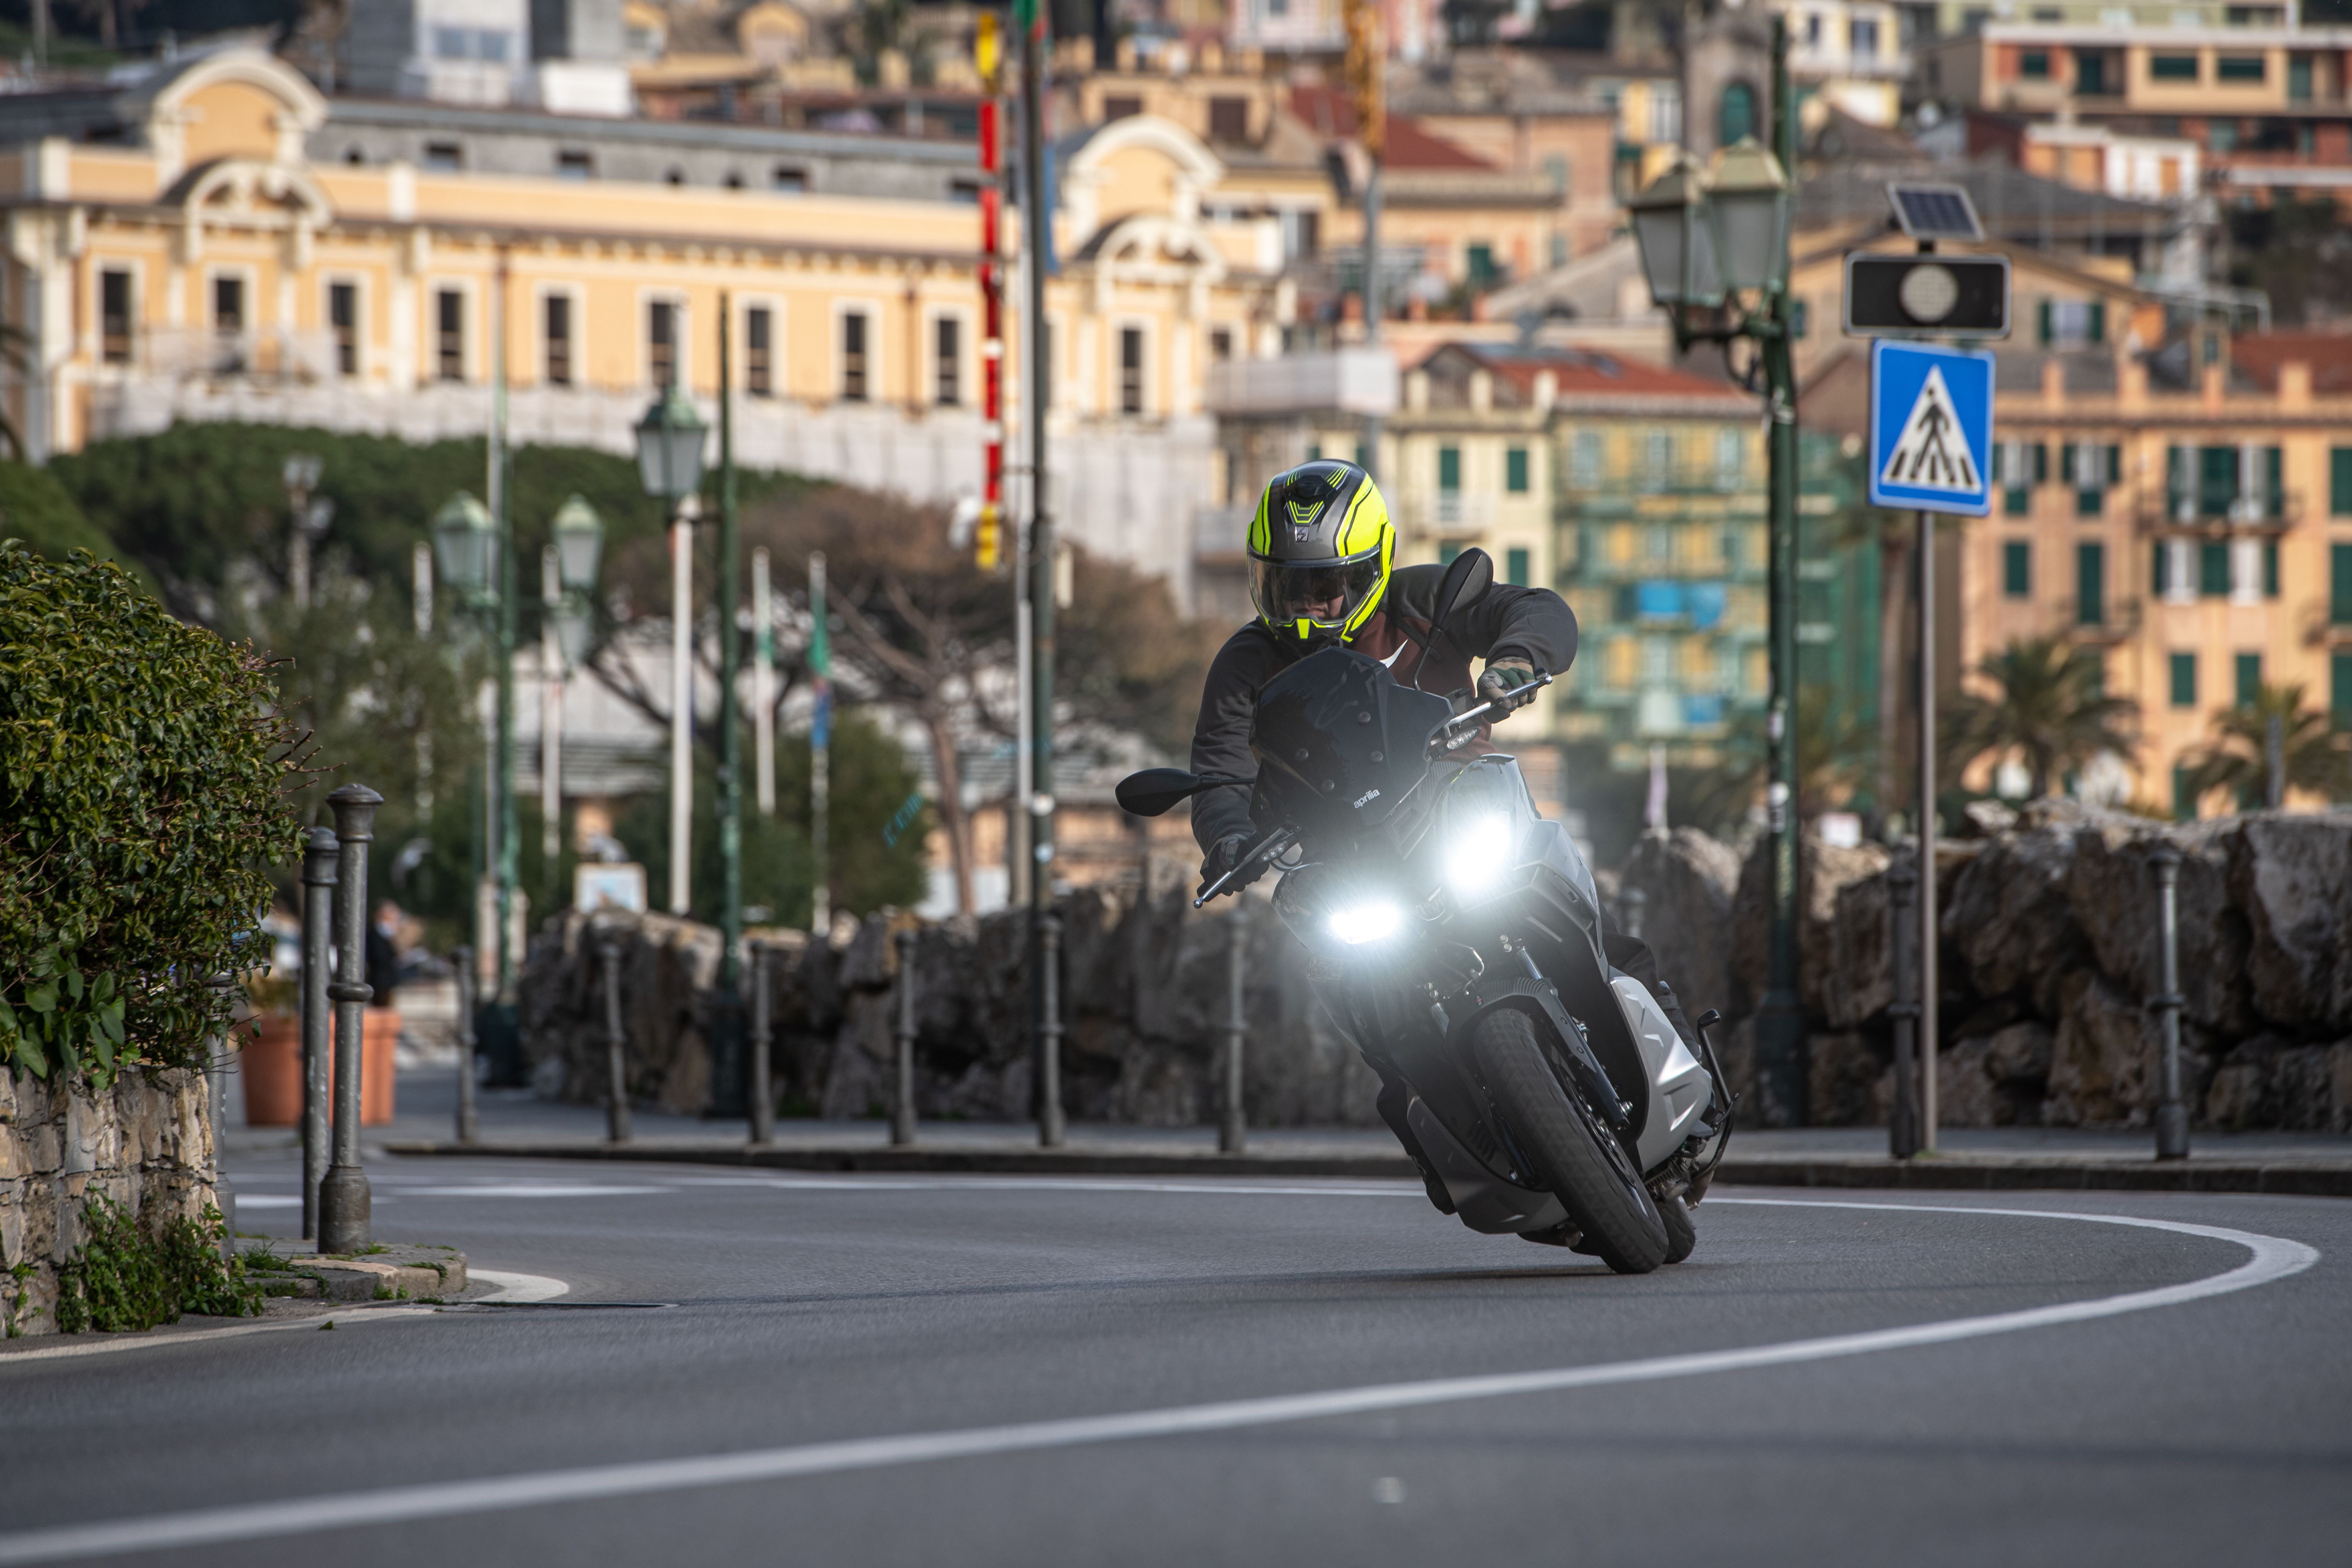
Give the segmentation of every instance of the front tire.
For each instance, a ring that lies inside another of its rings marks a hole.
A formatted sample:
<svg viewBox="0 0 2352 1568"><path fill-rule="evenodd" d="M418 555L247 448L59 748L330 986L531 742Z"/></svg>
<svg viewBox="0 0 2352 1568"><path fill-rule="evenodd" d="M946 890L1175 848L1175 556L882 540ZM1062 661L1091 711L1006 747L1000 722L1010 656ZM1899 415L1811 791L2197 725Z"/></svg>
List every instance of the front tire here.
<svg viewBox="0 0 2352 1568"><path fill-rule="evenodd" d="M1687 1258L1695 1248L1696 1239L1693 1216L1681 1197L1668 1199L1658 1207L1668 1235L1668 1247L1663 1260L1666 1264L1676 1264Z"/></svg>
<svg viewBox="0 0 2352 1568"><path fill-rule="evenodd" d="M1496 1007L1481 1016L1470 1038L1472 1057L1511 1135L1534 1168L1532 1173L1561 1201L1590 1249L1618 1273L1644 1274L1659 1268L1670 1249L1667 1226L1622 1142L1591 1109L1563 1089L1538 1044L1528 1016L1509 1007Z"/></svg>

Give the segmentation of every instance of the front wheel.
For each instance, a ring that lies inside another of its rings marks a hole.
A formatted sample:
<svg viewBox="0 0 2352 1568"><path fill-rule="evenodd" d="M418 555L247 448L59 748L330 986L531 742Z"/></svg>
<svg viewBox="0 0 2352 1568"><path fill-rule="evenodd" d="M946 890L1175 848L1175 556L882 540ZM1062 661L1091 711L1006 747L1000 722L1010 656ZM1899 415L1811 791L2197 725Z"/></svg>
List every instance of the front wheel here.
<svg viewBox="0 0 2352 1568"><path fill-rule="evenodd" d="M1514 1008L1497 1007L1481 1016L1470 1038L1471 1053L1507 1126L1544 1185L1559 1198L1591 1249L1618 1273L1648 1273L1664 1262L1670 1246L1666 1224L1619 1139L1581 1100L1563 1089L1537 1042L1529 1018Z"/></svg>

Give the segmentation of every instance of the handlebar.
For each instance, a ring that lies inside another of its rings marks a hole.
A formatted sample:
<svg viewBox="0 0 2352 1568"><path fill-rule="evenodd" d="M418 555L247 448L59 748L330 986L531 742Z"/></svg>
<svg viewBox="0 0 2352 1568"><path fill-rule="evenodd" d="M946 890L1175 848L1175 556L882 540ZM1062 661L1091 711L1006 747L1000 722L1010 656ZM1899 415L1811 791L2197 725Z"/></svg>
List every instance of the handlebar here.
<svg viewBox="0 0 2352 1568"><path fill-rule="evenodd" d="M1278 856L1286 851L1297 837L1297 830L1280 826L1246 852L1235 865L1199 894L1192 902L1192 908L1198 910L1224 890L1228 883L1258 861Z"/></svg>
<svg viewBox="0 0 2352 1568"><path fill-rule="evenodd" d="M1551 673L1538 669L1530 681L1496 699L1482 702L1452 718L1430 742L1429 755L1434 757L1455 750L1466 742L1482 717L1491 711L1509 712L1532 702L1538 692L1555 680Z"/></svg>

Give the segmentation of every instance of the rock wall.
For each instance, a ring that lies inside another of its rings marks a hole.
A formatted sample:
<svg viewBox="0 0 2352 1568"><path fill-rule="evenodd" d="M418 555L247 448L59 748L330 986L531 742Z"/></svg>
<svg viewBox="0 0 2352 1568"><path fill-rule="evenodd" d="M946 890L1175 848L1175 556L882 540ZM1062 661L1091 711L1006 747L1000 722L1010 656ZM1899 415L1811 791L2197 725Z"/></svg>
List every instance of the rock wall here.
<svg viewBox="0 0 2352 1568"><path fill-rule="evenodd" d="M2145 1000L2161 990L2154 848L2168 842L2182 854L2178 895L2185 1092L2200 1125L2352 1132L2352 814L2259 814L2187 824L2164 823L2053 800L2034 803L2012 820L1982 813L1973 826L1987 837L1937 845L1940 937L1938 1096L1946 1125L2146 1126L2156 1104L2158 1029ZM1893 970L1887 871L1895 857L1878 846L1838 849L1809 840L1801 859L1801 1000L1807 1019L1809 1115L1814 1124L1884 1123L1891 1096ZM1680 941L1694 1003L1722 1008L1726 1068L1741 1089L1750 1078L1752 1018L1766 981L1768 862L1761 844L1741 868L1727 929L1716 943L1666 936L1653 913L1644 931L1664 955ZM1653 911L1677 879L1721 886L1722 856L1677 834L1638 849L1622 883L1645 887ZM1700 1001L1712 984L1730 1001Z"/></svg>
<svg viewBox="0 0 2352 1568"><path fill-rule="evenodd" d="M1190 910L1191 866L1157 862L1140 893L1083 889L1063 900L1064 1107L1073 1120L1173 1126L1215 1120L1214 1061L1223 1040L1230 919L1247 922L1245 1105L1255 1125L1370 1124L1378 1080L1324 1016L1306 984L1307 956L1260 895L1202 913ZM769 958L774 1086L788 1110L841 1119L880 1114L889 1089L899 929L916 931L918 1107L922 1118L1024 1119L1034 1113L1023 914L1009 911L929 923L890 910L866 919L845 943L811 942L796 931L750 933ZM700 1110L709 1097L711 1006L720 954L716 931L667 916L573 915L545 927L530 944L521 984L524 1044L543 1090L579 1102L601 1100L606 1067L597 947L606 937L618 943L632 1097L685 1112Z"/></svg>
<svg viewBox="0 0 2352 1568"><path fill-rule="evenodd" d="M83 1202L100 1193L143 1218L195 1217L213 1199L211 1132L204 1079L185 1070L127 1073L105 1093L55 1089L38 1079L0 1069L0 1332L55 1333L58 1267L81 1245ZM12 1270L31 1265L21 1279Z"/></svg>

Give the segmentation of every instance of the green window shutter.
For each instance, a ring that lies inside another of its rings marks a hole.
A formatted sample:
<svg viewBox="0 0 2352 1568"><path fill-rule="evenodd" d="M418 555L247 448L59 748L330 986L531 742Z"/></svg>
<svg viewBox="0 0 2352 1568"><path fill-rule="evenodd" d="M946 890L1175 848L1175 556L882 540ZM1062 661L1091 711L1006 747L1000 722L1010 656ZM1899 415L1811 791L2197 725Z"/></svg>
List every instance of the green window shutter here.
<svg viewBox="0 0 2352 1568"><path fill-rule="evenodd" d="M1366 449L1362 442L1358 441L1353 447L1353 462L1356 467L1362 468L1367 467Z"/></svg>
<svg viewBox="0 0 2352 1568"><path fill-rule="evenodd" d="M2282 516L2284 511L2283 481L2283 448L2272 446L2264 450L2263 490L2261 500L2263 517L2274 519Z"/></svg>
<svg viewBox="0 0 2352 1568"><path fill-rule="evenodd" d="M2070 442L2062 444L2060 450L2060 470L2062 482L2069 485L2076 483L2077 468L2077 444Z"/></svg>
<svg viewBox="0 0 2352 1568"><path fill-rule="evenodd" d="M2197 655L2192 652L2174 652L2169 657L2169 701L2174 708L2191 709L2197 705Z"/></svg>
<svg viewBox="0 0 2352 1568"><path fill-rule="evenodd" d="M2020 483L2005 487L2003 493L2003 514L2013 517L2023 517L2031 514L2031 490Z"/></svg>
<svg viewBox="0 0 2352 1568"><path fill-rule="evenodd" d="M2329 621L2336 625L2352 625L2352 543L2333 543L2330 547L2330 580Z"/></svg>
<svg viewBox="0 0 2352 1568"><path fill-rule="evenodd" d="M1529 490L1529 458L1528 448L1521 447L1512 447L1507 449L1507 489L1510 493L1524 494Z"/></svg>
<svg viewBox="0 0 2352 1568"><path fill-rule="evenodd" d="M1458 447L1441 447L1438 451L1438 489L1445 492L1458 492L1461 488L1461 454Z"/></svg>
<svg viewBox="0 0 2352 1568"><path fill-rule="evenodd" d="M1304 460L1310 463L1322 460L1322 447L1320 442L1311 442L1307 445Z"/></svg>
<svg viewBox="0 0 2352 1568"><path fill-rule="evenodd" d="M2197 816L2196 793L2190 782L2190 770L2184 766L2176 766L2173 771L2173 814L2176 819L2184 821L2194 820Z"/></svg>
<svg viewBox="0 0 2352 1568"><path fill-rule="evenodd" d="M2053 302L2046 298L2039 300L2037 313L2038 342L2046 345L2053 341Z"/></svg>
<svg viewBox="0 0 2352 1568"><path fill-rule="evenodd" d="M1531 552L1524 548L1516 548L1507 551L1507 580L1512 585L1524 587L1529 585L1531 572Z"/></svg>
<svg viewBox="0 0 2352 1568"><path fill-rule="evenodd" d="M1462 553L1464 546L1459 543L1448 542L1440 543L1438 550L1439 561L1440 565L1449 565ZM1631 618L1622 614L1620 618Z"/></svg>
<svg viewBox="0 0 2352 1568"><path fill-rule="evenodd" d="M2352 516L2352 447L2340 447L2330 449L2330 513L2336 516Z"/></svg>
<svg viewBox="0 0 2352 1568"><path fill-rule="evenodd" d="M2037 442L2032 445L2032 482L2037 485L2048 483L2048 449L2045 444Z"/></svg>
<svg viewBox="0 0 2352 1568"><path fill-rule="evenodd" d="M2096 519L2104 514L2105 489L2095 487L2078 488L2075 492L2077 517L2084 519Z"/></svg>
<svg viewBox="0 0 2352 1568"><path fill-rule="evenodd" d="M2228 548L2225 542L2201 542L2199 547L2199 594L2210 596L2226 596L2231 590Z"/></svg>
<svg viewBox="0 0 2352 1568"><path fill-rule="evenodd" d="M2006 542L2002 552L2004 594L2012 598L2025 598L2031 595L2031 546L2025 542Z"/></svg>
<svg viewBox="0 0 2352 1568"><path fill-rule="evenodd" d="M2263 594L2266 598L2278 598L2281 593L2279 544L2275 540L2264 541L2262 547Z"/></svg>
<svg viewBox="0 0 2352 1568"><path fill-rule="evenodd" d="M2240 653L2233 658L2235 702L2242 707L2250 706L2257 700L2262 682L2262 657L2260 653Z"/></svg>
<svg viewBox="0 0 2352 1568"><path fill-rule="evenodd" d="M2088 305L2087 340L2090 343L2096 344L2105 342L2105 303L2102 300L2093 300Z"/></svg>
<svg viewBox="0 0 2352 1568"><path fill-rule="evenodd" d="M2077 623L2084 626L2104 625L2104 545L2097 543L2084 543L2077 546Z"/></svg>
<svg viewBox="0 0 2352 1568"><path fill-rule="evenodd" d="M2121 483L2121 445L2110 444L2105 448L2105 475L2107 486L2114 487Z"/></svg>
<svg viewBox="0 0 2352 1568"><path fill-rule="evenodd" d="M2151 594L2159 597L2170 590L2170 552L2165 541L2158 540L2151 545Z"/></svg>
<svg viewBox="0 0 2352 1568"><path fill-rule="evenodd" d="M2352 727L2352 653L2337 652L2330 656L2330 712L2332 720L2337 728Z"/></svg>

